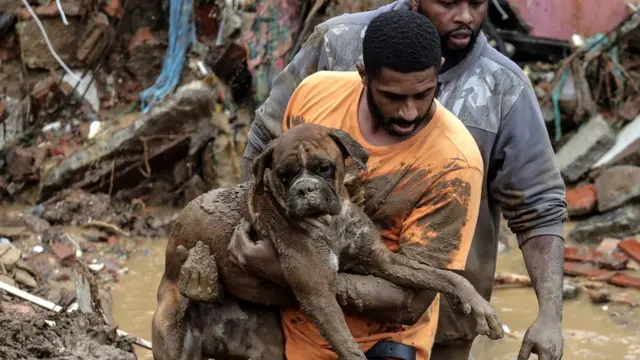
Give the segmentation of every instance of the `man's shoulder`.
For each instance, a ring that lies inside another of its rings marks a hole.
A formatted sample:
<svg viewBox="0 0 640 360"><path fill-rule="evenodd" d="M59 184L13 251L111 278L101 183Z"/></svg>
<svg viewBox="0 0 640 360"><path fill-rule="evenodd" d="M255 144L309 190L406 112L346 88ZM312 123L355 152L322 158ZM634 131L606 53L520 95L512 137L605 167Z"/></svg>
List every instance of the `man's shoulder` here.
<svg viewBox="0 0 640 360"><path fill-rule="evenodd" d="M495 78L504 81L506 80L508 84L522 90L525 86L529 84L529 80L520 67L520 66L488 44L487 45L477 65L489 73Z"/></svg>
<svg viewBox="0 0 640 360"><path fill-rule="evenodd" d="M380 7L376 9L362 12L352 13L346 13L329 19L319 24L316 28L325 33L325 39L330 42L355 40L360 41L364 36L364 31L373 18L384 12L394 10L411 10L411 0L398 0Z"/></svg>
<svg viewBox="0 0 640 360"><path fill-rule="evenodd" d="M319 25L329 28L346 25L365 26L369 24L371 20L381 13L392 10L411 10L411 0L398 0L375 9L367 11L354 13L347 13L330 18Z"/></svg>

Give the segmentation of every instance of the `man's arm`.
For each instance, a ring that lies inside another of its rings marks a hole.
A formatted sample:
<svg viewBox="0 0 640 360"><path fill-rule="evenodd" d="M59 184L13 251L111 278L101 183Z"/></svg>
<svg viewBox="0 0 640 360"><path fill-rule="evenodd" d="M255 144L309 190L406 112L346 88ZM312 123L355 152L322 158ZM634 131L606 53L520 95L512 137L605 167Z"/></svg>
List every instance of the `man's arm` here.
<svg viewBox="0 0 640 360"><path fill-rule="evenodd" d="M516 234L538 299L539 309L538 318L525 337L520 359L527 359L532 348L534 353L549 353L554 360L562 350L561 320L562 304L563 260L563 221L566 216L565 186L554 160L554 154L535 95L527 84L503 121L496 143L495 151L490 168L500 168L495 174L490 190L499 204L511 230ZM540 322L545 322L546 329L538 330Z"/></svg>
<svg viewBox="0 0 640 360"><path fill-rule="evenodd" d="M327 60L325 34L328 28L320 23L312 34L287 66L274 78L270 93L264 103L256 110L255 117L251 125L244 155L241 183L250 179L250 163L255 157L262 152L268 143L282 133L282 124L283 116L291 95L304 78L318 71L325 70L331 70Z"/></svg>

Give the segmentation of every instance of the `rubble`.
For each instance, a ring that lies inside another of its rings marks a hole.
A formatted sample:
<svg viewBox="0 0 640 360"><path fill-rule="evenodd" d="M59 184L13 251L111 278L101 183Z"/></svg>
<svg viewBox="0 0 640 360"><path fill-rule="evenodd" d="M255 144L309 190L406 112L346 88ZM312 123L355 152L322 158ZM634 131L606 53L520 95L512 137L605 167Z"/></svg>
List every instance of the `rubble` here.
<svg viewBox="0 0 640 360"><path fill-rule="evenodd" d="M596 187L591 184L586 184L578 187L570 188L566 189L567 210L570 217L573 217L591 214L596 208L597 196Z"/></svg>
<svg viewBox="0 0 640 360"><path fill-rule="evenodd" d="M596 180L595 185L597 195L598 211L605 212L614 209L626 203L634 201L640 198L640 167L629 165L620 165L608 168L602 171Z"/></svg>
<svg viewBox="0 0 640 360"><path fill-rule="evenodd" d="M598 115L589 120L556 154L556 163L563 177L567 182L575 182L591 168L598 160L602 156L615 145L616 134L603 117Z"/></svg>
<svg viewBox="0 0 640 360"><path fill-rule="evenodd" d="M612 237L625 238L640 233L640 205L628 205L603 214L599 214L578 222L574 228L569 232L568 239L579 244L588 244L597 245L603 237Z"/></svg>

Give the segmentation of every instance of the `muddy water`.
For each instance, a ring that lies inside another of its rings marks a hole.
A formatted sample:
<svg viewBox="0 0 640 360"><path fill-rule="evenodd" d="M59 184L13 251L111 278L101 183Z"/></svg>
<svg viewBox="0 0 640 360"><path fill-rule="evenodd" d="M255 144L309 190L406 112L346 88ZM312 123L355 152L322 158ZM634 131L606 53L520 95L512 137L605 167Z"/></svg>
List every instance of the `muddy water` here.
<svg viewBox="0 0 640 360"><path fill-rule="evenodd" d="M564 360L592 359L629 360L640 360L640 309L631 309L625 305L620 306L610 305L592 305L583 293L578 299L564 301L563 329L565 341ZM149 340L151 339L151 319L156 303L156 290L163 268L165 241L151 240L141 245L128 264L129 273L113 291L114 300L113 304L115 320L123 330ZM525 331L537 316L537 304L534 292L531 288L496 289L491 301L503 322L510 328L511 334L500 341L492 341L486 338L479 338L474 346L473 355L475 360L515 360ZM499 257L498 272L526 274L526 269L519 250L514 248ZM152 359L151 352L138 348L138 358L142 360ZM624 292L636 301L640 302L640 292L631 290Z"/></svg>

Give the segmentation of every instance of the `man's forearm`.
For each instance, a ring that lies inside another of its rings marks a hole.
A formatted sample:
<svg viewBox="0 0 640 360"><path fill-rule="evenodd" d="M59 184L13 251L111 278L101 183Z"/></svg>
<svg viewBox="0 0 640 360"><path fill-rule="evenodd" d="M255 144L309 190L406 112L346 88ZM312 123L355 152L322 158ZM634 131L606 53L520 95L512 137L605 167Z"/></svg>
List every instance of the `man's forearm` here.
<svg viewBox="0 0 640 360"><path fill-rule="evenodd" d="M564 244L562 239L556 236L550 236L545 235L532 238L525 242L522 246L523 257L537 297L539 306L539 316L544 316L551 320L557 321L561 321L562 317L563 273L563 262Z"/></svg>
<svg viewBox="0 0 640 360"><path fill-rule="evenodd" d="M337 298L345 313L349 315L364 316L380 321L408 325L414 325L432 303L437 293L432 291L419 291L411 289L403 288L383 279L372 276L365 276L342 273L338 273Z"/></svg>

